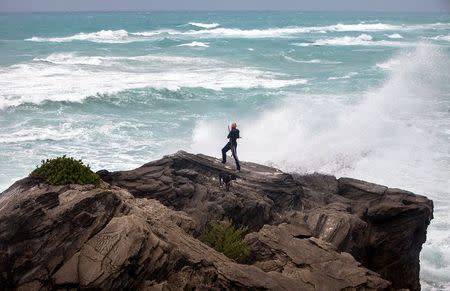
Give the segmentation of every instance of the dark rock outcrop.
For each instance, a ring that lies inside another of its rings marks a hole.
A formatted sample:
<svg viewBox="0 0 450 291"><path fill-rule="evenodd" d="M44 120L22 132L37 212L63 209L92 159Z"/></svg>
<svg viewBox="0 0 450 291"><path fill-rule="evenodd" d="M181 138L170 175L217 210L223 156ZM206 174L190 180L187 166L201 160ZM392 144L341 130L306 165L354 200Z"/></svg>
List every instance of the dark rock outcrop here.
<svg viewBox="0 0 450 291"><path fill-rule="evenodd" d="M280 217L280 213L290 209L301 209L301 201L302 187L291 176L276 169L251 163L245 163L242 171L238 174L222 165L219 160L201 155L194 155L181 152L174 155L144 165L134 170L109 173L103 170L98 173L104 180L111 184L128 190L137 197L141 197L157 199L166 206L179 210L183 210L195 220L200 234L208 222L219 221L225 218L232 219L234 223L247 225L252 230L257 230L265 224L274 222ZM238 175L238 179L232 182L232 186L229 192L219 187L219 172L225 172Z"/></svg>
<svg viewBox="0 0 450 291"><path fill-rule="evenodd" d="M66 186L53 186L27 178L17 182L0 195L0 286L4 289L34 290L65 289L175 290L196 288L202 290L241 289L256 290L379 290L405 288L419 290L419 253L426 236L426 228L432 216L432 201L409 192L351 179L316 174L303 176L287 174L273 168L251 163L242 163L242 172L236 173L212 157L179 152L131 171L111 172L104 170L98 172L104 181L99 187L74 185ZM250 265L238 264L201 242L198 238L210 222L232 219L235 224L250 226L246 239L252 250ZM220 171L238 175L229 192L219 186L218 178Z"/></svg>
<svg viewBox="0 0 450 291"><path fill-rule="evenodd" d="M392 282L394 288L406 288L412 290L420 290L419 275L419 256L422 246L426 239L426 230L429 223L432 218L433 206L432 202L426 198L403 190L391 188L350 178L343 178L337 179L331 176L314 174L306 176L300 176L295 179L303 185L305 196L303 201L309 205L302 215L315 236L331 243L341 251L349 252L366 267L378 273Z"/></svg>

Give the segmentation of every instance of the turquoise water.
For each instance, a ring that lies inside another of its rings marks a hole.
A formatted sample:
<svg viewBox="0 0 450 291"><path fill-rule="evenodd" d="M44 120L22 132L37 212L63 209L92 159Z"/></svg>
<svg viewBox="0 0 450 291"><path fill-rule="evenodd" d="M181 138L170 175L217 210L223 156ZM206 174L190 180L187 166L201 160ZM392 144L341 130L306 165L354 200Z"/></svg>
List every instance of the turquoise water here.
<svg viewBox="0 0 450 291"><path fill-rule="evenodd" d="M14 181L27 175L42 159L65 154L81 158L95 169L129 169L181 149L218 156L226 139L227 123L236 120L243 136L239 144L240 159L273 165L288 171L310 172L319 171L341 176L350 176L406 189L429 196L435 203L435 214L421 258L421 277L423 290L442 290L450 288L450 41L450 14L328 13L232 13L153 12L149 13L90 13L0 14L0 190L4 190Z"/></svg>

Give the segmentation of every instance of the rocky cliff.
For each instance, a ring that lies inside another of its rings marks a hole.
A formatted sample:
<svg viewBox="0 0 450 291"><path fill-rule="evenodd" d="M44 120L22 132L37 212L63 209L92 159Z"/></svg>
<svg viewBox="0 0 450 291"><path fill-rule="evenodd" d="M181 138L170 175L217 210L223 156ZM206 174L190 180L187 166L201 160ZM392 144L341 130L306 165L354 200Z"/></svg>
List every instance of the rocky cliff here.
<svg viewBox="0 0 450 291"><path fill-rule="evenodd" d="M304 176L287 174L273 168L251 163L242 163L242 171L237 173L211 157L179 152L131 171L111 172L104 170L98 172L104 182L99 187L74 185L64 186L51 186L28 178L18 181L0 195L0 288L26 290L68 289L173 290L185 289L214 290L232 289L273 290L383 290L406 288L419 291L419 254L426 237L426 229L432 217L433 203L424 196L348 178L339 178L317 174ZM249 264L239 264L204 244L198 239L211 222L231 219L235 224L249 226L249 233L245 236L252 252ZM231 182L230 192L218 184L219 173L235 174L237 179Z"/></svg>

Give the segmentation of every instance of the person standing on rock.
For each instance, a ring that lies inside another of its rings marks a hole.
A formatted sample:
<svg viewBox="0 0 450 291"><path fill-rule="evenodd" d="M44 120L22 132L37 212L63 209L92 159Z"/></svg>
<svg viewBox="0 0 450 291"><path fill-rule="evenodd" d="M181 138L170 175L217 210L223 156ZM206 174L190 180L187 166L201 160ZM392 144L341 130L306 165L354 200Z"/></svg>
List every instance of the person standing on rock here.
<svg viewBox="0 0 450 291"><path fill-rule="evenodd" d="M222 149L222 163L225 164L226 162L226 154L230 149L231 151L236 163L236 167L239 172L240 170L240 166L237 154L237 139L240 138L240 133L238 129L237 130L237 125L234 121L231 125L231 129L228 134L227 139L228 137L229 141Z"/></svg>

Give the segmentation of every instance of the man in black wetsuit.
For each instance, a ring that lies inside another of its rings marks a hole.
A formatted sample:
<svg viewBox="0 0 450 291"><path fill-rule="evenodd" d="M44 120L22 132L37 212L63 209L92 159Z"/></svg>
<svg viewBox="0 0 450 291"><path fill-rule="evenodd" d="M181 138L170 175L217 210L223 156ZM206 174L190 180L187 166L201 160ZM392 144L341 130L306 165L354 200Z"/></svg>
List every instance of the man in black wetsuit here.
<svg viewBox="0 0 450 291"><path fill-rule="evenodd" d="M240 170L240 166L237 154L237 139L240 138L239 134L239 130L237 129L237 125L234 121L231 126L231 129L227 137L230 141L223 147L222 152L222 163L226 164L226 153L231 149L233 157L234 157L236 163L236 167L239 172Z"/></svg>

